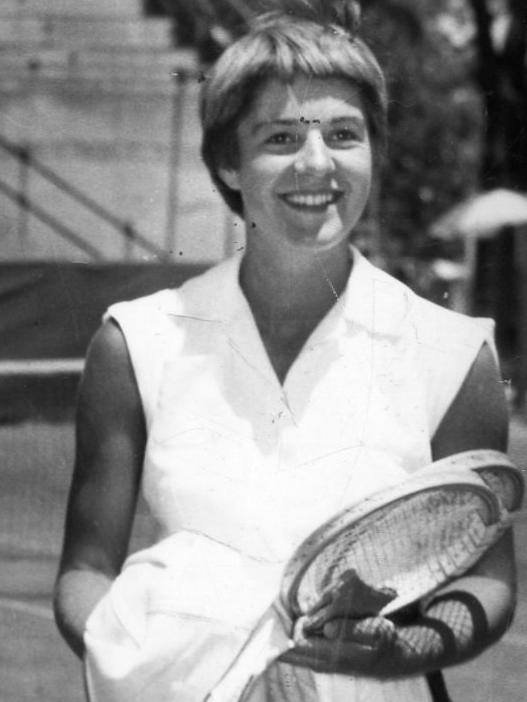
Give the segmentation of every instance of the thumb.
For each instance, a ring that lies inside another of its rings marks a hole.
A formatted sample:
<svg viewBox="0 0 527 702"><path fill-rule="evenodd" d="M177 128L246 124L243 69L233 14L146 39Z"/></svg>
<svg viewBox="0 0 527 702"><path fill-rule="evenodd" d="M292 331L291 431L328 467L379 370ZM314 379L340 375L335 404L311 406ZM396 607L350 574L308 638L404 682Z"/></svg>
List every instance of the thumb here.
<svg viewBox="0 0 527 702"><path fill-rule="evenodd" d="M396 591L390 588L375 588L358 578L353 593L353 610L355 614L364 616L375 614L381 610L398 595Z"/></svg>

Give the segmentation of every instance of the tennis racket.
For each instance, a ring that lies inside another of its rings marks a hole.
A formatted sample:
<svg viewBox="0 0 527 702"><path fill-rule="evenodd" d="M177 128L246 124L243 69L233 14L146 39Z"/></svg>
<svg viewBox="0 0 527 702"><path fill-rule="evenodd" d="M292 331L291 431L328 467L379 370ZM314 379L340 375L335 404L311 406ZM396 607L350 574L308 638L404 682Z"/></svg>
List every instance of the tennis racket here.
<svg viewBox="0 0 527 702"><path fill-rule="evenodd" d="M458 453L430 464L434 469L456 468L473 470L479 475L498 498L503 509L510 514L517 511L521 507L524 496L524 480L522 470L513 463L506 454L499 451L487 449L479 449Z"/></svg>
<svg viewBox="0 0 527 702"><path fill-rule="evenodd" d="M367 586L392 594L373 612L364 612L362 616L388 615L429 594L452 578L461 575L497 540L510 523L509 511L504 504L517 505L521 498L523 480L517 481L517 470L500 452L466 452L470 454L441 460L415 473L399 484L382 490L344 510L315 530L297 549L285 567L279 595L259 621L233 663L206 698L206 702L238 702L246 697L255 681L273 661L294 645L294 624L304 614L323 618L325 609L337 598L345 597L347 588L355 575ZM499 487L498 494L494 494L494 483Z"/></svg>

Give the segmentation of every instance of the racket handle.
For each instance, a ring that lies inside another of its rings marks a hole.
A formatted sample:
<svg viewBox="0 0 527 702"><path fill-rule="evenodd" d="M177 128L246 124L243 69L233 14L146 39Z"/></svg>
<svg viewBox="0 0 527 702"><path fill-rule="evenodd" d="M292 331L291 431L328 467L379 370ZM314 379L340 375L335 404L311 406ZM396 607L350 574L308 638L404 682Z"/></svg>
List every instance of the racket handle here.
<svg viewBox="0 0 527 702"><path fill-rule="evenodd" d="M220 680L205 698L204 702L239 702L247 689L276 659L293 646L290 634L292 625L288 616L277 605L271 605L258 622L240 651Z"/></svg>

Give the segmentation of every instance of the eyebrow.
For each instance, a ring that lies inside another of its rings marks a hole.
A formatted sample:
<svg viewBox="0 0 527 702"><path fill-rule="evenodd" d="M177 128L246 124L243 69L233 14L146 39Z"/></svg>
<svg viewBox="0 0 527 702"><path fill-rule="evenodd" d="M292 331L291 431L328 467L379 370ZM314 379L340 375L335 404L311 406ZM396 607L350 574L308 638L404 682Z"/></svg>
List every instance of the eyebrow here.
<svg viewBox="0 0 527 702"><path fill-rule="evenodd" d="M321 120L317 119L308 120L301 115L299 118L282 118L266 120L263 120L257 123L252 127L251 131L254 135L262 129L275 126L292 127L296 127L299 123L307 125L314 124L321 124ZM365 126L366 121L365 118L360 115L342 115L334 118L330 120L329 124L334 125L354 123L355 125L360 127Z"/></svg>
<svg viewBox="0 0 527 702"><path fill-rule="evenodd" d="M272 126L276 126L293 127L297 125L300 119L294 118L290 119L277 119L263 120L257 123L251 128L251 132L254 134L264 128Z"/></svg>

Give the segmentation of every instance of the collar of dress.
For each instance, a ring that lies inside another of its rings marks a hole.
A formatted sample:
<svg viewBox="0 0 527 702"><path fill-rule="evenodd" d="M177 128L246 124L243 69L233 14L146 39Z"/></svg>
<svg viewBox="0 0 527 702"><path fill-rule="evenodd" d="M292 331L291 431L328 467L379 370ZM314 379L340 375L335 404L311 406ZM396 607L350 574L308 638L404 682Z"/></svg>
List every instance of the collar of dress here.
<svg viewBox="0 0 527 702"><path fill-rule="evenodd" d="M333 307L320 324L326 338L341 334L344 330L343 326L354 329L361 328L370 333L392 337L400 336L416 297L410 289L383 271L372 265L355 247L351 246L353 266L346 288ZM242 322L252 317L248 303L239 285L239 271L242 255L236 255L226 260L209 272L216 277L212 284L216 294L207 300L209 318L229 324Z"/></svg>

